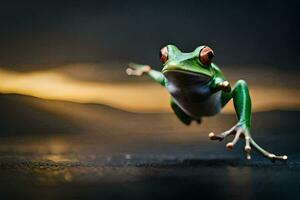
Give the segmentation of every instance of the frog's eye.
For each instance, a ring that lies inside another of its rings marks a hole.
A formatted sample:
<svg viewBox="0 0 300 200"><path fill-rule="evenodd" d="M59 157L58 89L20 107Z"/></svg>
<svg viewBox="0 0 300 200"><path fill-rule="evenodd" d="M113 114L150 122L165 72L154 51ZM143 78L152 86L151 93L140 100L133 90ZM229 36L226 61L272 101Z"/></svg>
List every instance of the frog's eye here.
<svg viewBox="0 0 300 200"><path fill-rule="evenodd" d="M202 49L199 54L199 58L200 62L204 65L209 65L211 62L214 56L214 52L213 51L210 47L206 46L203 48Z"/></svg>
<svg viewBox="0 0 300 200"><path fill-rule="evenodd" d="M165 64L168 59L168 51L167 47L164 47L160 50L159 55L160 59L163 64Z"/></svg>

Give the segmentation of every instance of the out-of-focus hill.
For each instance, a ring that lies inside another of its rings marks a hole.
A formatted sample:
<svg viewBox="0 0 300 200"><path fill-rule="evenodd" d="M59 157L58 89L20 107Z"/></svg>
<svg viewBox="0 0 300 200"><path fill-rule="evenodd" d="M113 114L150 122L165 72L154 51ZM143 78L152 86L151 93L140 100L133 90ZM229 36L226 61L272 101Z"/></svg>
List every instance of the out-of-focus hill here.
<svg viewBox="0 0 300 200"><path fill-rule="evenodd" d="M194 155L193 151L207 153L211 150L214 154L219 151L227 154L225 148L225 143L217 143L209 141L207 136L209 132L213 131L217 133L228 129L236 123L236 117L231 114L220 114L214 117L204 119L201 125L194 124L187 126L181 124L174 114L159 114L161 113L143 114L133 113L112 108L107 106L94 104L84 104L61 101L45 100L37 98L19 95L0 95L0 108L1 112L0 119L0 133L1 142L0 149L5 152L11 145L16 144L16 148L12 151L28 152L39 150L41 154L51 150L50 146L64 146L63 151L70 152L84 151L97 153L130 152L151 152L162 151L162 149L181 149L185 153L187 148L191 151L186 153ZM295 111L273 111L269 112L255 113L252 120L253 128L252 127L253 135L266 146L272 146L274 150L289 152L289 149L298 148L288 138L298 137L299 125L297 121L299 112ZM243 150L240 149L234 153L243 154ZM57 144L50 141L60 141Z"/></svg>
<svg viewBox="0 0 300 200"><path fill-rule="evenodd" d="M0 92L5 93L13 93L33 96L46 99L59 100L83 103L90 103L103 104L130 111L139 112L171 112L169 104L169 95L165 89L156 83L151 82L150 78L146 76L140 77L130 77L125 74L126 63L120 63L116 62L112 63L86 64L78 64L54 67L47 70L40 70L21 72L0 69ZM299 97L299 86L298 71L279 70L266 67L253 66L243 67L236 66L231 68L224 67L223 72L232 85L239 79L243 79L247 81L249 85L252 101L253 112L272 110L276 109L291 110L300 108ZM230 102L223 111L227 113L234 113L233 105ZM124 67L117 69L116 65Z"/></svg>

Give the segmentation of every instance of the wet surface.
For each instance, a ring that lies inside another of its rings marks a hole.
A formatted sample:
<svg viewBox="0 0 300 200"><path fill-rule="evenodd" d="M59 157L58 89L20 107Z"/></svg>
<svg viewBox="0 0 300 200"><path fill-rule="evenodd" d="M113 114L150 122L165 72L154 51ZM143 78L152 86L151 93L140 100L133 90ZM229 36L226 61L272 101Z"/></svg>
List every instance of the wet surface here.
<svg viewBox="0 0 300 200"><path fill-rule="evenodd" d="M217 142L209 141L207 135L211 131L220 132L230 128L235 122L235 116L221 114L212 118L204 119L200 126L194 124L190 127L183 126L172 114L135 114L95 104L82 104L59 101L48 101L30 97L15 95L0 95L1 116L0 157L0 199L7 199L17 198L26 199L183 199L189 198L212 199L297 199L299 194L300 180L299 116L300 112L296 111L278 111L255 113L252 120L253 126L252 133L257 142L271 151L289 155L289 160L285 163L279 162L273 163L263 158L255 151L252 155L252 160L247 161L243 152L244 141L240 141L232 151L228 152L225 147L226 142Z"/></svg>
<svg viewBox="0 0 300 200"><path fill-rule="evenodd" d="M8 198L19 197L31 199L75 199L97 199L101 198L116 199L120 198L137 199L169 198L178 199L190 197L204 198L209 199L213 198L236 199L292 199L297 198L299 186L299 162L294 162L286 164L275 164L263 162L253 162L250 164L240 160L227 158L223 159L175 161L171 160L167 161L163 160L156 164L152 164L150 160L142 165L133 165L129 162L124 161L124 163L119 165L97 165L93 163L69 162L55 162L47 160L28 157L23 161L17 156L9 159L1 158L1 188L4 189L1 193L1 198Z"/></svg>

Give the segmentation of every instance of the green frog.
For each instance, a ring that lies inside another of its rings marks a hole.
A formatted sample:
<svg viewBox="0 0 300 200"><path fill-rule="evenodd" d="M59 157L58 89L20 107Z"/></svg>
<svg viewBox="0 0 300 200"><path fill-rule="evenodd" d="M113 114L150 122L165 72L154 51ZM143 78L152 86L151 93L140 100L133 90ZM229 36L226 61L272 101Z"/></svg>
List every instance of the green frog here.
<svg viewBox="0 0 300 200"><path fill-rule="evenodd" d="M163 68L161 72L152 69L149 65L145 65L130 63L126 71L128 75L133 75L140 76L147 73L153 80L166 88L170 95L170 104L175 114L183 124L190 125L193 120L201 124L201 118L215 115L220 112L223 107L232 99L238 120L238 122L230 129L220 134L216 134L212 132L208 135L211 140L221 141L230 135L234 135L234 139L225 146L231 150L241 137L245 139L245 150L247 159L251 159L250 151L252 147L266 157L273 161L278 160L284 161L288 159L287 155L280 156L269 152L264 149L255 142L250 133L251 121L251 100L247 83L243 80L237 81L233 87L232 87L216 64L212 62L214 55L214 51L209 47L205 45L197 47L193 52L186 53L181 51L174 45L167 45L160 50L159 55Z"/></svg>

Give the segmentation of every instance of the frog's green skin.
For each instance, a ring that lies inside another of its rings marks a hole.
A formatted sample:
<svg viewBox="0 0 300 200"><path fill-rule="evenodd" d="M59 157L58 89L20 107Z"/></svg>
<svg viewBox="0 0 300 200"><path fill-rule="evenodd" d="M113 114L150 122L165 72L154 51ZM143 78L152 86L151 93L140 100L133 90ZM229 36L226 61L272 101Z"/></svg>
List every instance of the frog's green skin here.
<svg viewBox="0 0 300 200"><path fill-rule="evenodd" d="M238 120L237 124L229 130L223 133L217 135L213 133L208 134L211 140L222 140L229 135L235 135L234 140L226 145L230 150L238 140L240 136L244 136L246 142L245 149L248 159L250 159L250 145L272 161L277 160L287 160L287 156L277 156L261 148L252 138L250 134L251 116L251 100L249 94L248 86L246 82L242 80L237 81L233 88L231 89L223 74L219 68L213 63L206 65L202 64L199 58L200 51L206 46L201 46L197 48L192 52L188 53L183 53L175 45L167 45L167 59L161 72L152 69L146 65L130 64L131 72L138 72L129 74L140 75L144 72L148 74L154 81L165 87L171 96L171 106L174 112L183 124L189 125L194 120L200 123L202 117L216 115L232 98ZM148 70L143 70L147 66Z"/></svg>

